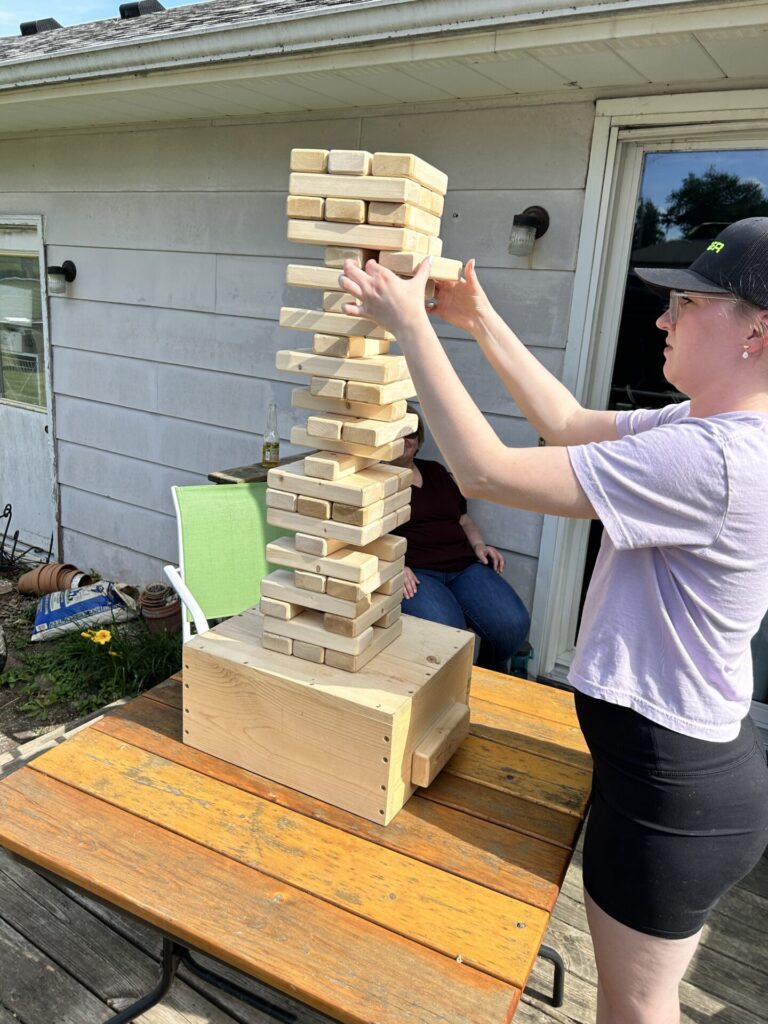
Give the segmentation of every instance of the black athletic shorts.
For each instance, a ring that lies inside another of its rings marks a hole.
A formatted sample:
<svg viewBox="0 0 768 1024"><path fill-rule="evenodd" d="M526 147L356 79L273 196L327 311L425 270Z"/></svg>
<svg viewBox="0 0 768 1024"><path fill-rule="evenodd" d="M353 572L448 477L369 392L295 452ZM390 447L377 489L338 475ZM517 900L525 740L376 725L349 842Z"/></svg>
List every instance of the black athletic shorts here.
<svg viewBox="0 0 768 1024"><path fill-rule="evenodd" d="M765 753L750 717L744 719L737 739L723 743L694 739L661 726L632 710L576 693L576 711L594 762L593 799L586 827L584 850L584 888L599 907L619 922L645 934L672 939L689 937L700 930L720 897L755 867L768 842L768 770Z"/></svg>

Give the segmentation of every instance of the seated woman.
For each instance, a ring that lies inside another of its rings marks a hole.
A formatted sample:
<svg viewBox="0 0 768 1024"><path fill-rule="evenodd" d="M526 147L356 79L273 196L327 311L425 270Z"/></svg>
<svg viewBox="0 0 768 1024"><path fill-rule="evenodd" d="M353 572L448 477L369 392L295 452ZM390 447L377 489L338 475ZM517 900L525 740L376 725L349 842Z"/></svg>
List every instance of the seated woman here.
<svg viewBox="0 0 768 1024"><path fill-rule="evenodd" d="M530 623L529 614L517 594L501 575L505 565L502 553L485 543L477 526L468 515L466 501L442 463L414 458L423 443L423 427L420 418L417 431L405 438L405 452L394 464L413 469L413 478L410 521L394 531L408 540L402 610L410 615L473 631L480 637L479 666L507 673L510 661L526 638Z"/></svg>

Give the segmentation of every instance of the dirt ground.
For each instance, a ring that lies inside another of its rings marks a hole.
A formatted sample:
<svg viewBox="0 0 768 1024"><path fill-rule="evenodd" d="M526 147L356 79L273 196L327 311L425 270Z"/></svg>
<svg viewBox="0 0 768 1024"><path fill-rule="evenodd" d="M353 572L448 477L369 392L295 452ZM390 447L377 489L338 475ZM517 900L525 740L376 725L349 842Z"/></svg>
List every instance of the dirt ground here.
<svg viewBox="0 0 768 1024"><path fill-rule="evenodd" d="M0 751L11 743L20 745L61 725L75 720L79 715L69 703L63 703L30 712L20 710L29 698L18 687L12 688L3 685L3 675L19 662L18 644L29 640L37 599L21 595L17 592L15 584L20 572L10 572L0 571L0 628L4 633L8 651L5 669L0 672Z"/></svg>

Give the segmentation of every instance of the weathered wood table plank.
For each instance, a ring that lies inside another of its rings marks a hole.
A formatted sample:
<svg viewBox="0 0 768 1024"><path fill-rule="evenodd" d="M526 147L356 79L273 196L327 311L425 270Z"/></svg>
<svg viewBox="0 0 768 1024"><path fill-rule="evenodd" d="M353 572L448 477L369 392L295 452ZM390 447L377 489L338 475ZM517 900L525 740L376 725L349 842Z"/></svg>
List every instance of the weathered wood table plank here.
<svg viewBox="0 0 768 1024"><path fill-rule="evenodd" d="M586 810L591 775L569 694L476 669L472 687L473 732L429 790L418 792L386 828L216 759L181 743L181 681L168 681L41 756L0 783L0 843L33 864L129 912L185 944L209 954L339 1020L364 1024L482 1024L511 1021L537 954Z"/></svg>

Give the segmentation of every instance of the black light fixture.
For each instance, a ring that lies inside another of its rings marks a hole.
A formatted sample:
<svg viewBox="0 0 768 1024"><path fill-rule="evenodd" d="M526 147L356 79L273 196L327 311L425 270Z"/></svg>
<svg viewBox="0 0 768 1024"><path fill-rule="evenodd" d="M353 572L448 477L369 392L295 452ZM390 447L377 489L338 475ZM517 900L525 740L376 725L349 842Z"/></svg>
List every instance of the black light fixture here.
<svg viewBox="0 0 768 1024"><path fill-rule="evenodd" d="M513 217L513 223L508 246L508 251L511 255L528 257L533 251L535 240L540 237L547 231L550 222L548 212L542 206L531 206Z"/></svg>
<svg viewBox="0 0 768 1024"><path fill-rule="evenodd" d="M47 266L47 286L48 294L57 295L62 295L67 293L67 284L75 280L77 272L74 262L70 260L65 260L61 265L51 266Z"/></svg>

